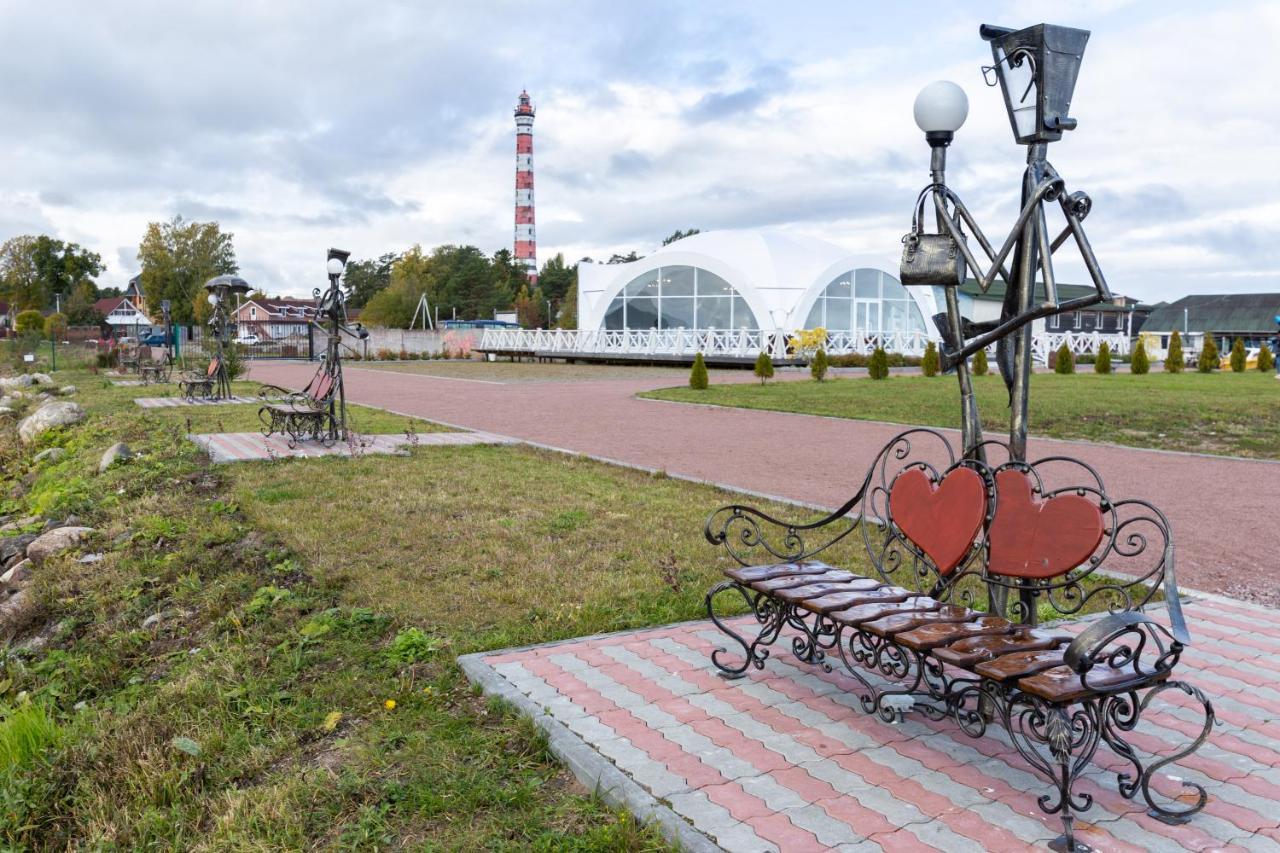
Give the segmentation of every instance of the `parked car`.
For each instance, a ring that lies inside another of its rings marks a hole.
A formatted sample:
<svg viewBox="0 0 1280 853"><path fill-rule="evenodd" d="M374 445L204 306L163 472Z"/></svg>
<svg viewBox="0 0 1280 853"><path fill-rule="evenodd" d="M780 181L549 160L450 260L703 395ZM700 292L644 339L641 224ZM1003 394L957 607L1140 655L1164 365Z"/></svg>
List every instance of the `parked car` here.
<svg viewBox="0 0 1280 853"><path fill-rule="evenodd" d="M236 339L236 343L248 346L252 346L262 342L258 335L251 333L239 337Z"/></svg>
<svg viewBox="0 0 1280 853"><path fill-rule="evenodd" d="M141 344L151 346L166 346L166 334L162 331L154 331L140 339Z"/></svg>

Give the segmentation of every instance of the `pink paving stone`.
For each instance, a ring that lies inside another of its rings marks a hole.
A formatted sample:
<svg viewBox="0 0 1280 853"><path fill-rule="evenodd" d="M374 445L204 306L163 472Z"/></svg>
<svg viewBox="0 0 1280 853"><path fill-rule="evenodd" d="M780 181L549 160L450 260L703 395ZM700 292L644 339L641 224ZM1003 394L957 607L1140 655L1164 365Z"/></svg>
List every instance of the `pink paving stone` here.
<svg viewBox="0 0 1280 853"><path fill-rule="evenodd" d="M751 818L745 821L753 828L760 837L777 845L780 849L789 853L819 853L829 850L827 846L820 843L812 833L797 826L784 814L776 812L769 815Z"/></svg>
<svg viewBox="0 0 1280 853"><path fill-rule="evenodd" d="M880 845L886 853L926 853L939 849L921 840L907 829L903 828L898 830L874 835L870 840Z"/></svg>
<svg viewBox="0 0 1280 853"><path fill-rule="evenodd" d="M719 784L708 785L700 789L711 801L727 810L731 816L740 821L746 821L774 813L763 800L748 793L737 782L723 782Z"/></svg>

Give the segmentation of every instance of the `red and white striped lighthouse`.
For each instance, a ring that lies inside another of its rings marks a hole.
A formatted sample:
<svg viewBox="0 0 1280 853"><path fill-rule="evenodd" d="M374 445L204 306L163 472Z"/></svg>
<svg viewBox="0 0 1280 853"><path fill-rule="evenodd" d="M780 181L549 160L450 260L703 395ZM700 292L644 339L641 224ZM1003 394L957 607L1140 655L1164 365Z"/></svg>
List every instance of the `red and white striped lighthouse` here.
<svg viewBox="0 0 1280 853"><path fill-rule="evenodd" d="M533 127L535 111L527 91L522 91L514 112L516 127L515 223L514 230L514 255L517 265L523 267L532 285L536 284L538 273L536 250L534 203L533 142Z"/></svg>

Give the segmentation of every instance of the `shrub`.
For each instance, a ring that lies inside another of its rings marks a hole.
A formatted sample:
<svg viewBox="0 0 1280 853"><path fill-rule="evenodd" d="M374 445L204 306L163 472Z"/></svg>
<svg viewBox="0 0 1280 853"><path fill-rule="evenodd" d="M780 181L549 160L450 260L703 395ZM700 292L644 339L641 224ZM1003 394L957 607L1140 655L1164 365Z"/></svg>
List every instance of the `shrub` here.
<svg viewBox="0 0 1280 853"><path fill-rule="evenodd" d="M1238 373L1245 372L1247 365L1247 357L1243 340L1237 337L1233 343L1230 354L1230 362L1231 370Z"/></svg>
<svg viewBox="0 0 1280 853"><path fill-rule="evenodd" d="M1074 357L1065 341L1056 352L1056 357L1054 360L1054 372L1062 375L1075 374L1075 362Z"/></svg>
<svg viewBox="0 0 1280 853"><path fill-rule="evenodd" d="M392 350L385 348L380 348L375 353L375 358L382 361L395 359L396 355Z"/></svg>
<svg viewBox="0 0 1280 853"><path fill-rule="evenodd" d="M870 358L868 364L868 370L870 378L874 380L886 379L889 375L889 366L887 352L881 347L877 346Z"/></svg>
<svg viewBox="0 0 1280 853"><path fill-rule="evenodd" d="M938 374L940 367L939 355L934 341L928 341L925 352L921 361L921 366L923 373L926 377L936 376Z"/></svg>
<svg viewBox="0 0 1280 853"><path fill-rule="evenodd" d="M771 358L767 352L762 351L757 358L754 368L754 374L760 379L762 384L774 376L774 366Z"/></svg>
<svg viewBox="0 0 1280 853"><path fill-rule="evenodd" d="M224 348L223 359L224 366L229 381L234 381L243 376L247 369L240 344L232 342Z"/></svg>
<svg viewBox="0 0 1280 853"><path fill-rule="evenodd" d="M1197 370L1201 373L1209 373L1218 368L1220 360L1220 354L1212 333L1206 333L1204 337L1204 343L1199 357L1197 361Z"/></svg>
<svg viewBox="0 0 1280 853"><path fill-rule="evenodd" d="M984 348L977 351L974 355L972 362L972 373L977 376L986 376L990 371L986 349Z"/></svg>
<svg viewBox="0 0 1280 853"><path fill-rule="evenodd" d="M56 312L49 315L44 321L43 328L45 336L51 339L61 339L65 338L68 327L68 319L66 315L60 312Z"/></svg>
<svg viewBox="0 0 1280 853"><path fill-rule="evenodd" d="M1168 351L1164 364L1165 371L1169 373L1181 373L1185 366L1185 362L1182 349L1181 336L1176 330L1171 335Z"/></svg>
<svg viewBox="0 0 1280 853"><path fill-rule="evenodd" d="M693 363L689 380L689 386L696 390L704 390L708 388L708 377L707 370L702 353L698 352L695 356Z"/></svg>
<svg viewBox="0 0 1280 853"><path fill-rule="evenodd" d="M868 367L872 356L858 353L845 353L847 354L828 355L828 364L833 367ZM922 361L921 356L909 356L895 352L891 353L886 351L887 365L891 367L901 367L906 366L919 367Z"/></svg>
<svg viewBox="0 0 1280 853"><path fill-rule="evenodd" d="M44 318L38 310L28 309L17 314L14 324L15 331L20 335L34 332L38 334L44 329Z"/></svg>
<svg viewBox="0 0 1280 853"><path fill-rule="evenodd" d="M1111 351L1108 343L1104 341L1101 345L1094 361L1094 372L1100 374L1109 374L1112 372L1111 363Z"/></svg>
<svg viewBox="0 0 1280 853"><path fill-rule="evenodd" d="M810 372L814 379L820 382L824 380L829 366L827 355L824 348L819 348L815 354L810 364Z"/></svg>
<svg viewBox="0 0 1280 853"><path fill-rule="evenodd" d="M1257 361L1257 367L1259 371L1265 372L1269 372L1275 368L1275 358L1270 348L1264 343L1260 349Z"/></svg>
<svg viewBox="0 0 1280 853"><path fill-rule="evenodd" d="M1139 338L1131 358L1131 374L1142 375L1149 373L1150 364L1148 356L1146 352L1144 340Z"/></svg>

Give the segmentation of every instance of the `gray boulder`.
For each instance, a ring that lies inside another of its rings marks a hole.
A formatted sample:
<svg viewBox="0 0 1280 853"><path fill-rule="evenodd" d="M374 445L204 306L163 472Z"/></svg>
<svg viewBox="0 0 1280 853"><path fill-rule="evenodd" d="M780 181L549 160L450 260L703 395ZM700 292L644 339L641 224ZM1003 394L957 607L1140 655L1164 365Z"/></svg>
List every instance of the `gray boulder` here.
<svg viewBox="0 0 1280 853"><path fill-rule="evenodd" d="M98 468L100 474L105 472L114 465L126 462L134 457L134 454L128 446L128 445L122 442L118 442L107 449L101 459Z"/></svg>
<svg viewBox="0 0 1280 853"><path fill-rule="evenodd" d="M0 602L0 642L7 642L25 629L34 617L38 610L35 598L26 587L19 590L5 600Z"/></svg>
<svg viewBox="0 0 1280 853"><path fill-rule="evenodd" d="M0 390L9 391L17 389L30 387L34 382L32 377L27 374L22 374L14 377L0 377Z"/></svg>
<svg viewBox="0 0 1280 853"><path fill-rule="evenodd" d="M12 408L17 407L19 399L17 395L11 394L0 396L0 406Z"/></svg>
<svg viewBox="0 0 1280 853"><path fill-rule="evenodd" d="M54 383L53 379L45 373L34 373L30 375L34 383L42 385L53 385Z"/></svg>
<svg viewBox="0 0 1280 853"><path fill-rule="evenodd" d="M23 420L18 427L19 435L23 443L31 444L46 432L52 429L77 423L83 420L86 416L84 409L76 403L66 401L47 403Z"/></svg>
<svg viewBox="0 0 1280 853"><path fill-rule="evenodd" d="M29 580L32 575L32 564L30 559L23 559L3 573L0 577L0 588L4 588L17 586L25 584Z"/></svg>
<svg viewBox="0 0 1280 853"><path fill-rule="evenodd" d="M41 534L32 541L27 547L26 554L35 566L39 566L50 557L74 547L84 540L88 535L94 532L92 527L60 527Z"/></svg>
<svg viewBox="0 0 1280 853"><path fill-rule="evenodd" d="M51 462L55 462L66 456L66 449L59 447L52 447L42 451L34 457L34 463L40 464L46 461Z"/></svg>
<svg viewBox="0 0 1280 853"><path fill-rule="evenodd" d="M23 558L29 545L38 537L34 534L23 534L15 536L7 536L0 539L0 567L6 567L17 562Z"/></svg>
<svg viewBox="0 0 1280 853"><path fill-rule="evenodd" d="M9 418L16 415L16 411L14 408L7 406L0 406L0 418Z"/></svg>
<svg viewBox="0 0 1280 853"><path fill-rule="evenodd" d="M61 395L72 395L78 392L78 388L73 385L65 385L58 390Z"/></svg>

